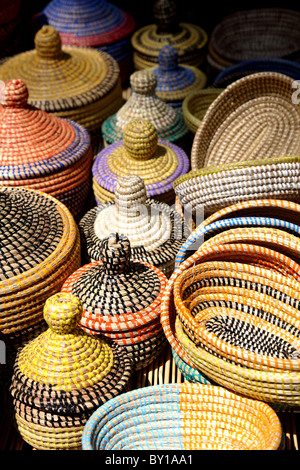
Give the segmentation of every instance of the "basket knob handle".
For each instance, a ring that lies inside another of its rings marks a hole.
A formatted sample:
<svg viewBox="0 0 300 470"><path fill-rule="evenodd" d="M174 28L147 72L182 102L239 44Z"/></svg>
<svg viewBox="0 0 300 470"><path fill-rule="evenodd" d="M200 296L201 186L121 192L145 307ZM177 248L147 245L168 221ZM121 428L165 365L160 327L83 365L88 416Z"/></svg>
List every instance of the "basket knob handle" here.
<svg viewBox="0 0 300 470"><path fill-rule="evenodd" d="M46 300L43 311L44 318L51 330L58 334L67 334L77 328L82 316L82 305L79 299L72 294L61 292L51 296Z"/></svg>
<svg viewBox="0 0 300 470"><path fill-rule="evenodd" d="M125 150L130 157L136 160L148 160L152 158L155 154L157 150L158 140L158 135L155 126L149 121L144 120L140 119L133 119L124 127L123 132L123 141Z"/></svg>
<svg viewBox="0 0 300 470"><path fill-rule="evenodd" d="M2 106L13 107L26 107L28 100L28 91L27 87L23 81L19 79L14 79L3 82L5 81L0 82L0 103Z"/></svg>
<svg viewBox="0 0 300 470"><path fill-rule="evenodd" d="M140 94L147 95L151 95L155 94L155 89L157 85L157 80L156 76L154 72L149 70L139 70L130 75L130 84L133 92Z"/></svg>
<svg viewBox="0 0 300 470"><path fill-rule="evenodd" d="M111 233L110 235L102 240L101 247L101 253L100 257L103 263L104 267L106 273L110 275L123 274L129 271L130 269L131 246L128 238L124 235L116 233Z"/></svg>
<svg viewBox="0 0 300 470"><path fill-rule="evenodd" d="M52 26L48 25L43 25L41 29L36 33L34 41L35 43L35 48L39 57L45 59L58 59L62 54L62 48L61 39L59 33Z"/></svg>
<svg viewBox="0 0 300 470"><path fill-rule="evenodd" d="M128 218L133 218L138 216L140 212L146 205L147 196L146 189L144 182L139 176L135 175L127 175L119 178L118 179L115 190L115 206L117 213Z"/></svg>

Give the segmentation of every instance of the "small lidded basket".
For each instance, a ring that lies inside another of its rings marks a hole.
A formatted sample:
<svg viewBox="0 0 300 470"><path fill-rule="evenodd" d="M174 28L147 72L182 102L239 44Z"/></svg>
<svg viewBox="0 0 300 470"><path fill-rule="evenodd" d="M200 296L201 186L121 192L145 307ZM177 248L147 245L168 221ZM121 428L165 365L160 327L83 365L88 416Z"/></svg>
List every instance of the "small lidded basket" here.
<svg viewBox="0 0 300 470"><path fill-rule="evenodd" d="M46 302L44 308L44 317L49 327L44 333L28 343L19 351L15 362L10 391L13 401L17 426L24 440L36 450L80 450L82 431L89 417L97 408L108 400L127 390L132 371L132 364L125 351L113 343L86 333L78 326L82 313L82 305L76 297L66 293L59 293L50 297Z"/></svg>

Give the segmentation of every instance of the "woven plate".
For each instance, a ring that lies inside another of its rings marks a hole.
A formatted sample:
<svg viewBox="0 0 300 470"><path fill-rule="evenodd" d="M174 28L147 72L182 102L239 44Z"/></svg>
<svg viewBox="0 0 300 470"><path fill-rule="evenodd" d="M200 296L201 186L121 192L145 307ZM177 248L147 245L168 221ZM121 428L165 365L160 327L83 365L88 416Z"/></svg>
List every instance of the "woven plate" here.
<svg viewBox="0 0 300 470"><path fill-rule="evenodd" d="M91 417L84 428L82 439L82 450L128 450L137 449L141 450L158 449L198 450L269 449L278 449L280 445L282 432L280 422L274 411L266 404L238 396L220 387L196 384L168 384L148 387L128 392L108 402L97 410Z"/></svg>
<svg viewBox="0 0 300 470"><path fill-rule="evenodd" d="M15 408L18 429L24 440L37 449L43 450L56 449L80 449L82 430L91 413L107 400L122 392L126 391L132 371L132 365L124 350L86 333L78 326L82 313L82 305L76 297L66 293L59 293L47 299L44 308L44 317L49 327L45 332L24 346L17 355L10 390Z"/></svg>
<svg viewBox="0 0 300 470"><path fill-rule="evenodd" d="M201 123L207 110L212 103L219 95L223 90L223 89L208 88L201 90L197 90L189 92L184 99L182 105L182 110L184 117L186 123L189 129L195 134Z"/></svg>
<svg viewBox="0 0 300 470"><path fill-rule="evenodd" d="M158 97L155 92L157 81L155 73L150 70L143 70L133 73L130 77L130 84L132 89L132 93L126 102L117 112L106 119L101 126L104 142L107 144L122 140L124 128L130 121L139 119L146 120L152 123L157 131L159 137L170 142L176 142L188 133L188 129L181 113L169 105Z"/></svg>
<svg viewBox="0 0 300 470"><path fill-rule="evenodd" d="M191 169L221 165L234 162L299 155L300 109L292 100L293 88L293 79L283 74L268 72L262 72L244 77L228 86L213 102L208 109L200 127L195 135L191 153Z"/></svg>
<svg viewBox="0 0 300 470"><path fill-rule="evenodd" d="M0 68L0 79L5 80L20 78L25 82L29 91L29 103L39 108L65 118L74 120L89 130L98 129L105 118L117 111L123 103L119 67L115 60L106 53L92 48L84 48L73 46L62 46L59 34L52 26L44 25L37 33L35 37L35 49L17 55L7 60Z"/></svg>
<svg viewBox="0 0 300 470"><path fill-rule="evenodd" d="M173 272L175 256L188 234L188 230L182 218L169 205L147 198L145 185L140 177L134 175L118 178L115 193L115 201L103 204L91 209L79 222L82 245L82 252L87 262L99 258L99 250L103 239L113 232L126 235L130 240L132 257L138 260L148 262L164 272L167 277Z"/></svg>

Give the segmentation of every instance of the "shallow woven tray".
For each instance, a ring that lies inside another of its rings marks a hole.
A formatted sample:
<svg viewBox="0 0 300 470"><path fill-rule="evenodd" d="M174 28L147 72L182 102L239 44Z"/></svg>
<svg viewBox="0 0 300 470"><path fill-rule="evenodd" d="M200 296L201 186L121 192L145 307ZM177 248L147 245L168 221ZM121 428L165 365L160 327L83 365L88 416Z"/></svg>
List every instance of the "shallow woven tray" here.
<svg viewBox="0 0 300 470"><path fill-rule="evenodd" d="M186 124L192 133L195 134L201 123L208 108L216 98L224 90L220 89L211 88L207 88L202 90L196 90L189 93L184 99L182 105L182 110Z"/></svg>

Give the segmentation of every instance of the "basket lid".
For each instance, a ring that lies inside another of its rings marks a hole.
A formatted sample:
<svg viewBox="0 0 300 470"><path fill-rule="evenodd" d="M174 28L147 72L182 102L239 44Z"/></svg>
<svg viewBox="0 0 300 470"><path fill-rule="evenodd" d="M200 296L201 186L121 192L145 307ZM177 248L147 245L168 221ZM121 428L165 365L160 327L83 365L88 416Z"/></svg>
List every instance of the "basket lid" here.
<svg viewBox="0 0 300 470"><path fill-rule="evenodd" d="M86 154L90 147L90 138L88 132L77 123L62 119L28 104L28 89L24 82L18 79L2 82L0 90L0 118L1 179L28 179L60 171L78 161Z"/></svg>
<svg viewBox="0 0 300 470"><path fill-rule="evenodd" d="M174 144L158 138L158 133L151 122L140 119L132 119L129 123L124 125L123 141L118 141L106 147L97 155L92 170L94 179L98 185L109 191L114 193L118 177L133 174L140 176L144 181L148 195L152 196L165 193L172 190L173 181L180 175L186 173L189 167L189 163L188 158L184 151Z"/></svg>
<svg viewBox="0 0 300 470"><path fill-rule="evenodd" d="M105 45L119 41L131 34L135 28L135 21L133 17L122 9L115 5L105 0L52 0L46 6L41 14L49 24L58 30L61 36L62 44L80 46L98 46Z"/></svg>
<svg viewBox="0 0 300 470"><path fill-rule="evenodd" d="M90 210L81 220L79 224L82 232L83 242L90 258L94 260L94 254L103 239L107 237L111 232L122 233L130 240L132 255L134 259L145 261L156 266L174 259L186 235L184 222L181 216L175 212L169 205L147 198L146 188L142 179L136 175L129 175L118 178L115 191L115 197L114 201L104 204Z"/></svg>
<svg viewBox="0 0 300 470"><path fill-rule="evenodd" d="M0 79L7 80L18 77L25 81L29 91L29 103L41 109L51 112L56 112L79 108L104 98L114 89L119 81L119 67L116 61L107 53L91 48L84 48L69 46L62 46L60 35L52 26L45 25L35 34L35 49L18 54L4 62L0 68Z"/></svg>
<svg viewBox="0 0 300 470"><path fill-rule="evenodd" d="M133 73L130 77L130 82L132 91L131 95L122 107L116 113L105 120L102 125L102 133L105 140L110 143L122 139L124 127L133 119L141 119L150 121L156 128L158 136L171 142L179 139L185 135L188 131L182 113L171 107L157 96L155 92L157 81L155 73L150 70L141 70Z"/></svg>

